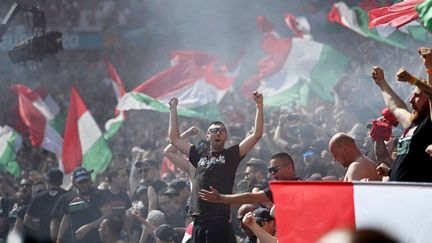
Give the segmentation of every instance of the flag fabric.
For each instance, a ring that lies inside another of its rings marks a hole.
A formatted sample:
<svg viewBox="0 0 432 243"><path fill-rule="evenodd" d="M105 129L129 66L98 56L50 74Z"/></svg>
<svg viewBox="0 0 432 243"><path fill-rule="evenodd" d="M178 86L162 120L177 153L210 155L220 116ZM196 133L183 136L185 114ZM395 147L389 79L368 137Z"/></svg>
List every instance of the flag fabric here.
<svg viewBox="0 0 432 243"><path fill-rule="evenodd" d="M381 42L395 46L401 48L408 48L411 46L409 44L410 36L403 33L396 28L389 25L383 26L377 26L376 28L370 29L368 27L368 15L363 9L356 7L350 8L343 2L338 2L333 5L331 10L327 16L329 21L338 23L343 26L367 38L371 38Z"/></svg>
<svg viewBox="0 0 432 243"><path fill-rule="evenodd" d="M372 228L380 230L393 236L401 242L432 242L430 218L429 213L432 209L432 184L365 182L297 182L275 182L271 183L276 212L277 240L282 243L287 242L293 243L298 242L315 242L326 233L336 228Z"/></svg>
<svg viewBox="0 0 432 243"><path fill-rule="evenodd" d="M184 52L173 52L171 56L172 66L155 75L145 82L123 96L117 107L120 110L154 110L160 112L170 112L167 104L170 97L174 96L179 98L179 115L183 116L203 118L209 120L221 119L218 109L218 103L232 85L236 77L230 75L228 71L215 65L216 58L201 52L187 51Z"/></svg>
<svg viewBox="0 0 432 243"><path fill-rule="evenodd" d="M345 56L331 47L321 43L310 40L299 38L286 39L277 37L274 33L266 35L262 45L263 49L267 48L268 56L259 62L260 72L250 80L246 81L243 87L244 92L250 92L255 89L260 90L266 98L264 100L265 105L269 107L277 107L288 104L294 101L300 101L307 106L307 97L313 93L322 100L331 101L333 98L330 91L343 75L347 61Z"/></svg>
<svg viewBox="0 0 432 243"><path fill-rule="evenodd" d="M284 12L284 19L286 24L296 37L308 39L312 39L310 32L311 27L308 21L305 17L295 17L295 16L291 14L286 12L285 14Z"/></svg>
<svg viewBox="0 0 432 243"><path fill-rule="evenodd" d="M11 174L16 177L20 176L20 168L16 160L16 154L22 146L22 138L15 130L8 126L3 126L5 127L0 127L0 168L7 170Z"/></svg>
<svg viewBox="0 0 432 243"><path fill-rule="evenodd" d="M32 145L38 147L40 146L49 151L57 155L57 159L61 157L61 151L63 143L63 140L61 136L51 123L55 118L59 110L50 110L53 106L53 102L47 104L39 95L23 84L11 85L11 89L17 94L18 98L19 113L22 121L28 128L30 141Z"/></svg>
<svg viewBox="0 0 432 243"><path fill-rule="evenodd" d="M424 2L418 5L417 4L416 10L419 15L419 17L420 21L425 28L431 32L432 32L432 11L431 9L432 5L432 1L430 0L425 0Z"/></svg>
<svg viewBox="0 0 432 243"><path fill-rule="evenodd" d="M424 2L424 0L404 0L406 1L399 2L387 7L383 7L371 10L368 15L369 15L369 22L368 27L371 28L381 25L388 25L392 27L398 28L418 18L418 14L416 11L416 6Z"/></svg>
<svg viewBox="0 0 432 243"><path fill-rule="evenodd" d="M62 161L60 168L67 174L71 173L75 168L81 166L90 169L94 169L96 173L103 172L111 161L112 154L96 122L84 103L77 90L73 87L72 87L64 138Z"/></svg>
<svg viewBox="0 0 432 243"><path fill-rule="evenodd" d="M187 227L183 238L181 242L181 243L185 243L189 242L190 238L191 239L193 231L193 220Z"/></svg>
<svg viewBox="0 0 432 243"><path fill-rule="evenodd" d="M125 94L126 93L121 79L113 65L107 60L105 60L105 63L107 67L109 75L110 75L111 84L114 90L115 95L118 103ZM105 123L105 127L104 138L107 140L113 136L115 135L122 125L125 119L125 115L123 111L118 111L116 107L115 111L116 117L113 118L109 120Z"/></svg>

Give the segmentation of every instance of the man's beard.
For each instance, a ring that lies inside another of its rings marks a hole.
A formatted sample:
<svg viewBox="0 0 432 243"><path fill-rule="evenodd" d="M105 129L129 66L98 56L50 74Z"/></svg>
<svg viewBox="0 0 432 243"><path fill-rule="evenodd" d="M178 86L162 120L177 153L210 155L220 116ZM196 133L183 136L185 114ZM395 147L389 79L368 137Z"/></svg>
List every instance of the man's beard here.
<svg viewBox="0 0 432 243"><path fill-rule="evenodd" d="M248 182L248 187L250 188L254 186L257 182L257 179L253 178L254 179L250 179Z"/></svg>
<svg viewBox="0 0 432 243"><path fill-rule="evenodd" d="M411 123L416 124L417 124L422 121L426 117L429 115L429 106L427 102L426 104L428 105L423 106L421 110L413 110L411 114L410 119Z"/></svg>

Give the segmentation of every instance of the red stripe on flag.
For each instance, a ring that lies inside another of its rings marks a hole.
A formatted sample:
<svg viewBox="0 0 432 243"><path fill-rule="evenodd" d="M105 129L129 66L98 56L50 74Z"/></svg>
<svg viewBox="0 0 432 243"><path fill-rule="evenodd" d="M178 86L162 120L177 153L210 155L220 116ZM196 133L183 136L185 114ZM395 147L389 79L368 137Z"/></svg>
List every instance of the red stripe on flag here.
<svg viewBox="0 0 432 243"><path fill-rule="evenodd" d="M30 141L33 146L40 146L44 139L45 126L46 122L45 117L33 106L33 102L39 98L37 94L35 93L29 88L24 85L19 84L11 86L11 90L17 94L18 98L18 107L21 120L25 125L28 128Z"/></svg>
<svg viewBox="0 0 432 243"><path fill-rule="evenodd" d="M384 7L378 8L372 10L368 13L369 17L369 23L368 27L371 28L381 25L389 25L398 28L418 18L418 14L416 11L416 6L425 0L405 0L405 1L397 3L388 7Z"/></svg>
<svg viewBox="0 0 432 243"><path fill-rule="evenodd" d="M74 169L82 164L82 153L78 127L78 121L83 114L87 111L87 107L85 105L76 89L72 86L68 113L64 135L64 139L62 156L63 168L65 174L71 173Z"/></svg>
<svg viewBox="0 0 432 243"><path fill-rule="evenodd" d="M276 212L276 218L277 238L279 243L288 242L292 243L299 242L315 242L322 236L330 230L341 227L355 227L355 220L353 190L353 183L331 182L271 182L271 188L273 195Z"/></svg>

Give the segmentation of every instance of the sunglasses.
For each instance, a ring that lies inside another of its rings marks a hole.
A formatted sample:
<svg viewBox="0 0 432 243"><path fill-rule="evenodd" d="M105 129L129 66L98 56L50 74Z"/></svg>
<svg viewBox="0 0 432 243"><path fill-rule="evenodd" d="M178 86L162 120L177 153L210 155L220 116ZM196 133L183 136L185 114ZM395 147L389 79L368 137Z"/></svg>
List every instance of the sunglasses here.
<svg viewBox="0 0 432 243"><path fill-rule="evenodd" d="M78 182L76 183L78 184L82 184L80 185L85 184L91 181L90 179L84 179Z"/></svg>
<svg viewBox="0 0 432 243"><path fill-rule="evenodd" d="M20 187L29 188L33 186L30 184L21 184Z"/></svg>
<svg viewBox="0 0 432 243"><path fill-rule="evenodd" d="M282 168L287 166L289 165L280 165L282 166L278 166L268 167L268 171L270 174L275 173L276 173Z"/></svg>
<svg viewBox="0 0 432 243"><path fill-rule="evenodd" d="M220 134L224 134L226 133L226 129L224 128L213 128L208 130L208 135L209 133L213 134L220 133Z"/></svg>

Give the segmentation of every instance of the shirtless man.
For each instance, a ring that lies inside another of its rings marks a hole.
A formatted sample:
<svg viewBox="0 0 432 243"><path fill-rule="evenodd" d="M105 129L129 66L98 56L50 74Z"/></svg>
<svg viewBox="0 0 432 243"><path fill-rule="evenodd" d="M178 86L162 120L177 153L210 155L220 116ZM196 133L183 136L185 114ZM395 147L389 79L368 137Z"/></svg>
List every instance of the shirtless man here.
<svg viewBox="0 0 432 243"><path fill-rule="evenodd" d="M348 169L344 178L344 181L349 181L365 179L370 180L382 180L381 176L377 174L376 170L377 164L373 161L369 159L361 153L359 149L355 143L354 139L345 133L337 133L330 139L329 144L329 149L333 156L335 161L338 161L342 165Z"/></svg>

